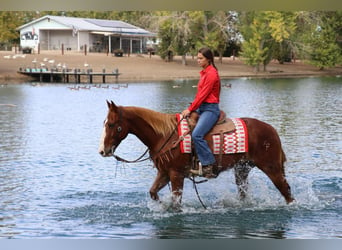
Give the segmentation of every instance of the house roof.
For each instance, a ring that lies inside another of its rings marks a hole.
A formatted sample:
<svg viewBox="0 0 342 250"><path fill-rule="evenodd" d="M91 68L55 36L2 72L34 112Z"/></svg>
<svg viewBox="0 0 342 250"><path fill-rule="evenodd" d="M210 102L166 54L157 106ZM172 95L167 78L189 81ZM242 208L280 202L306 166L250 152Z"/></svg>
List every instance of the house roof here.
<svg viewBox="0 0 342 250"><path fill-rule="evenodd" d="M47 15L32 21L17 28L18 31L28 26L33 25L47 19L49 19L77 31L87 31L95 33L101 33L105 35L116 34L124 35L141 36L155 37L156 34L141 28L122 21L114 20L95 19L87 18L81 18L61 16L55 16Z"/></svg>

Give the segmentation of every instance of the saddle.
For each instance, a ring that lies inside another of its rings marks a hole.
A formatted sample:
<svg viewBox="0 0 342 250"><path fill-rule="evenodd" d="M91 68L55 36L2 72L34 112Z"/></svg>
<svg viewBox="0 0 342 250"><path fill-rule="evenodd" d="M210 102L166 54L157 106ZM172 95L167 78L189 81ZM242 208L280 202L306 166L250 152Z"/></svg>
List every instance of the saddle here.
<svg viewBox="0 0 342 250"><path fill-rule="evenodd" d="M224 111L220 110L220 115L218 120L211 130L210 130L209 134L213 135L218 134L222 134L232 132L236 130L236 129L235 125L231 119L227 118L226 114ZM191 132L194 129L197 123L199 116L200 115L196 112L192 112L188 121Z"/></svg>

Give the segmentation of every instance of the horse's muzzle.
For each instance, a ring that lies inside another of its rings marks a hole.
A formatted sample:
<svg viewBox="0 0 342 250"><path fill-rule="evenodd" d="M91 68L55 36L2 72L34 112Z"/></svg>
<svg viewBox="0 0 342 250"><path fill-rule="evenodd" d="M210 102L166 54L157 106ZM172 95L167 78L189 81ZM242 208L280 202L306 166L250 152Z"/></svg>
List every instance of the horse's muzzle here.
<svg viewBox="0 0 342 250"><path fill-rule="evenodd" d="M112 146L112 148L108 149L103 149L99 151L99 154L104 157L114 156L113 155L115 151L116 147L117 146Z"/></svg>
<svg viewBox="0 0 342 250"><path fill-rule="evenodd" d="M102 151L99 151L99 153L101 156L106 157L110 156L110 153L106 153L104 150L100 150Z"/></svg>

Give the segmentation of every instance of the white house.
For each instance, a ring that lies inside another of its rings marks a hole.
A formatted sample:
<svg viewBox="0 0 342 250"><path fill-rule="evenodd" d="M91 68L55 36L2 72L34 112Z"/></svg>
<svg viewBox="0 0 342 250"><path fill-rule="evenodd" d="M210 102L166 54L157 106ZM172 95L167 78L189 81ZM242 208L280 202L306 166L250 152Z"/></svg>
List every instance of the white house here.
<svg viewBox="0 0 342 250"><path fill-rule="evenodd" d="M150 39L155 38L156 34L122 21L71 17L47 15L17 28L20 32L20 46L23 48L28 47L36 50L59 50L63 48L66 50L71 50L80 51L86 49L88 51L106 52L107 51L111 52L116 49L122 49L126 53L143 53L146 48L146 42Z"/></svg>

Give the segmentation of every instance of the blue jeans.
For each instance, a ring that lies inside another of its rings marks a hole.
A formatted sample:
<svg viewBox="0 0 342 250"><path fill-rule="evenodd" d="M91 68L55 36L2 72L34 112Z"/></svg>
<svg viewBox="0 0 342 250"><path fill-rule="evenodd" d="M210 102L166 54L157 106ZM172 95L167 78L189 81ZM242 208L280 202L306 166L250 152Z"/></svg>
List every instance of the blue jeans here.
<svg viewBox="0 0 342 250"><path fill-rule="evenodd" d="M192 133L192 137L197 155L202 165L207 165L215 163L215 157L210 149L208 144L204 137L211 129L217 121L220 113L219 106L217 103L204 103L199 107L198 111L200 115L199 119Z"/></svg>

